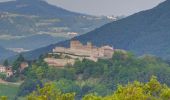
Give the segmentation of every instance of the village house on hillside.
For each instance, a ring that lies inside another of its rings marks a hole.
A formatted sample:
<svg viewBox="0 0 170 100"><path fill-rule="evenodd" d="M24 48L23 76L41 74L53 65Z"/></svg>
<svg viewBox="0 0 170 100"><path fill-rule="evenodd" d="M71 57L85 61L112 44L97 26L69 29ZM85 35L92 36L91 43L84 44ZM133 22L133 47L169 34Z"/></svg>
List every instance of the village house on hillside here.
<svg viewBox="0 0 170 100"><path fill-rule="evenodd" d="M5 67L7 66L0 65L0 73L5 73L7 78L8 77L9 77L13 75L13 71L11 66L9 67Z"/></svg>
<svg viewBox="0 0 170 100"><path fill-rule="evenodd" d="M28 63L26 62L22 62L20 65L20 72L22 72L25 68L29 67Z"/></svg>
<svg viewBox="0 0 170 100"><path fill-rule="evenodd" d="M87 42L86 46L85 44L84 46L80 41L74 40L70 42L70 48L58 47L54 48L52 53L49 54L56 54L69 57L72 59L59 59L48 57L50 58L45 58L45 60L49 65L54 66L63 66L67 64L69 64L73 65L75 61L75 59L80 59L78 60L87 59L97 62L95 61L98 61L98 59L108 59L112 58L114 51L113 47L107 45L105 46L99 47L93 46L91 42Z"/></svg>
<svg viewBox="0 0 170 100"><path fill-rule="evenodd" d="M0 65L0 73L6 74L6 77L10 77L14 75L15 72L12 68L12 66L8 66ZM19 71L22 72L25 68L29 67L28 63L26 62L21 62L20 66L19 67Z"/></svg>

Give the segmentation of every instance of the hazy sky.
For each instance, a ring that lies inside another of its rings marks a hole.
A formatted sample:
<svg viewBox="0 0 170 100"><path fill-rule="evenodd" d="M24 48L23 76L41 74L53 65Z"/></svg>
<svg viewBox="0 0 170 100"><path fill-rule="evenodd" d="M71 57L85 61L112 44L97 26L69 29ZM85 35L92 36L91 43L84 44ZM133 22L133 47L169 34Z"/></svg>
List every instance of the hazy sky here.
<svg viewBox="0 0 170 100"><path fill-rule="evenodd" d="M166 1L164 0L44 0L54 5L56 5L69 10L84 13L94 15L129 15L139 11L148 9L152 8L157 5L161 2ZM0 0L1 1L7 1L5 0Z"/></svg>

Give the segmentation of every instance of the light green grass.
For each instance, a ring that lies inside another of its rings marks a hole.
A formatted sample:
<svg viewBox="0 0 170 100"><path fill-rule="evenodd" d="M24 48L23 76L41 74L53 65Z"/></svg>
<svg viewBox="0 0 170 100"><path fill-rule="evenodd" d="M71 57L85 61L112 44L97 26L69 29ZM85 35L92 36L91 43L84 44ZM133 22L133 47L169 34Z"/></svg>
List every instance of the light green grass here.
<svg viewBox="0 0 170 100"><path fill-rule="evenodd" d="M8 100L14 100L15 96L16 97L19 86L20 85L10 84L0 84L0 96L7 96L8 98Z"/></svg>

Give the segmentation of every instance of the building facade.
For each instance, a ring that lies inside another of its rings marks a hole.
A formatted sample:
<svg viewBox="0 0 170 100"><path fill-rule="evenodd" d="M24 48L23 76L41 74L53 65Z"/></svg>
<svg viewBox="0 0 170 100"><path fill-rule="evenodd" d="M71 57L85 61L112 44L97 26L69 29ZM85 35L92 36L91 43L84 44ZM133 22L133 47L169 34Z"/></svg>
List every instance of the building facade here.
<svg viewBox="0 0 170 100"><path fill-rule="evenodd" d="M20 72L22 72L25 68L29 67L28 63L26 62L22 62L20 65Z"/></svg>
<svg viewBox="0 0 170 100"><path fill-rule="evenodd" d="M0 65L0 73L5 73L7 78L8 77L9 77L13 75L13 71L11 66L5 67L7 66Z"/></svg>
<svg viewBox="0 0 170 100"><path fill-rule="evenodd" d="M8 67L7 69L6 67L6 76L9 77L13 75L13 72L12 67Z"/></svg>
<svg viewBox="0 0 170 100"><path fill-rule="evenodd" d="M5 73L6 71L6 67L2 65L0 65L0 71L1 73Z"/></svg>

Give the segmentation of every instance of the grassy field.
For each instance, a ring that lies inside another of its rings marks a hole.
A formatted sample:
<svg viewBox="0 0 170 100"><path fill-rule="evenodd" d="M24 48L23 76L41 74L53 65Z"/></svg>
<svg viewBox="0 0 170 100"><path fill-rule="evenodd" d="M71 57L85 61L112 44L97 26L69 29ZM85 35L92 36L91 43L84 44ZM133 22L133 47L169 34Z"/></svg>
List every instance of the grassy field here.
<svg viewBox="0 0 170 100"><path fill-rule="evenodd" d="M17 93L19 85L13 84L1 84L0 82L0 96L7 96L8 98L8 100L14 100L15 97Z"/></svg>

